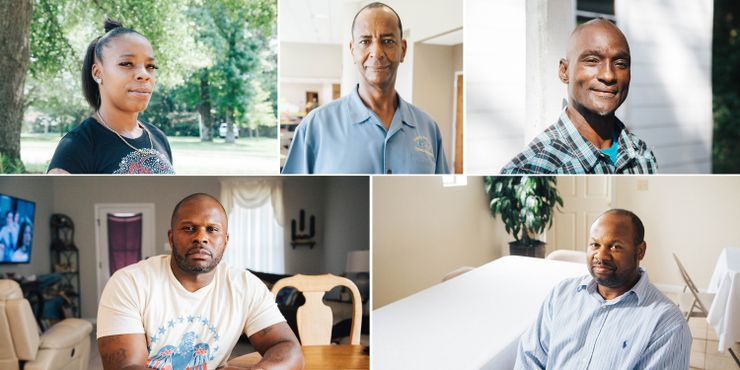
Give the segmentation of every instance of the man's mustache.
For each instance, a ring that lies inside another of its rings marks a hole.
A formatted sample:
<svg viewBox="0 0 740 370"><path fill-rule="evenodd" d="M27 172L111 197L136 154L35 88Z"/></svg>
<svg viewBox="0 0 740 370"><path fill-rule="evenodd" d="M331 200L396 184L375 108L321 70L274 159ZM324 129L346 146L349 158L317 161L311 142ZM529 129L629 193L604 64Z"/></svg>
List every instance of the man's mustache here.
<svg viewBox="0 0 740 370"><path fill-rule="evenodd" d="M616 267L612 262L595 259L593 259L591 263L591 267L597 267L597 266L609 268L614 270Z"/></svg>
<svg viewBox="0 0 740 370"><path fill-rule="evenodd" d="M199 244L195 244L197 245L193 245L186 253L186 257L187 256L198 253L203 253L207 254L213 258L213 254L210 250Z"/></svg>

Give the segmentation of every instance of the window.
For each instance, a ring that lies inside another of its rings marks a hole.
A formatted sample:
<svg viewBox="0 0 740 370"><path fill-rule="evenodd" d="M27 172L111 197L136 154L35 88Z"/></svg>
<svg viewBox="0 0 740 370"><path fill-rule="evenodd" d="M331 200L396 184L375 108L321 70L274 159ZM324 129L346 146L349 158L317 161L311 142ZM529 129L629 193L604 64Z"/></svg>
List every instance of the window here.
<svg viewBox="0 0 740 370"><path fill-rule="evenodd" d="M616 23L614 0L577 0L576 11L576 20L577 24L581 24L596 18L604 18Z"/></svg>
<svg viewBox="0 0 740 370"><path fill-rule="evenodd" d="M251 269L256 271L283 274L285 271L282 212L282 185L278 179L265 180L261 179L227 179L222 182L221 198L228 215L229 227L229 242L223 257L223 261L234 267Z"/></svg>

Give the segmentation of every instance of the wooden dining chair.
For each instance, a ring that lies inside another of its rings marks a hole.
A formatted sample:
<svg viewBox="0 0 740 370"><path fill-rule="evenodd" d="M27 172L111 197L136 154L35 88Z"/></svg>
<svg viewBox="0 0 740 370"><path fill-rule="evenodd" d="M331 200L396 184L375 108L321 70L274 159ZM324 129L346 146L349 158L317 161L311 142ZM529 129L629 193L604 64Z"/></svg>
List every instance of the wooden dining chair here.
<svg viewBox="0 0 740 370"><path fill-rule="evenodd" d="M281 279L274 284L271 291L276 297L281 288L292 287L303 293L306 303L299 307L296 314L296 319L301 345L327 345L331 343L331 338L333 319L331 308L323 303L322 299L325 293L337 286L346 287L352 294L352 321L350 333L350 344L359 345L362 319L362 300L357 286L349 279L330 274L318 275L306 275L298 274L291 277Z"/></svg>

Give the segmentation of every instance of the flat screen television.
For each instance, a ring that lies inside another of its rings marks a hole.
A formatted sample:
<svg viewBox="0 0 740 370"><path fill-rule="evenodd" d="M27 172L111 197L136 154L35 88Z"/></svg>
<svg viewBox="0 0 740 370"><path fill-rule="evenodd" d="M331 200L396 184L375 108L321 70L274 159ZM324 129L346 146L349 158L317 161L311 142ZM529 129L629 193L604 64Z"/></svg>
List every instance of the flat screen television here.
<svg viewBox="0 0 740 370"><path fill-rule="evenodd" d="M35 215L35 203L30 201L4 194L0 194L0 264L23 264L30 263Z"/></svg>

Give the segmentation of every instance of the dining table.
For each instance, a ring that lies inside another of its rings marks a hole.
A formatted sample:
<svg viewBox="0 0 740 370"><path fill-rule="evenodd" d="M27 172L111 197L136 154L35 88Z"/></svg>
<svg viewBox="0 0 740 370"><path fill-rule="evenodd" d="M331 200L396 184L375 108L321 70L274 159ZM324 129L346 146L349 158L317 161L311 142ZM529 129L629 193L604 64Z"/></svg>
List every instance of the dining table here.
<svg viewBox="0 0 740 370"><path fill-rule="evenodd" d="M715 266L707 291L715 295L707 316L707 321L714 329L718 338L718 351L722 352L740 340L740 247L726 247L721 251Z"/></svg>
<svg viewBox="0 0 740 370"><path fill-rule="evenodd" d="M369 347L362 345L351 345L339 344L337 345L314 345L301 347L304 358L304 370L368 370L370 359L366 349ZM252 366L258 363L262 358L258 352L253 352L228 360L229 366Z"/></svg>
<svg viewBox="0 0 740 370"><path fill-rule="evenodd" d="M504 256L458 276L373 311L372 322L373 369L455 369L459 370L502 369L511 370L514 366L519 338L535 321L540 307L549 291L564 279L588 274L586 264L517 256Z"/></svg>

